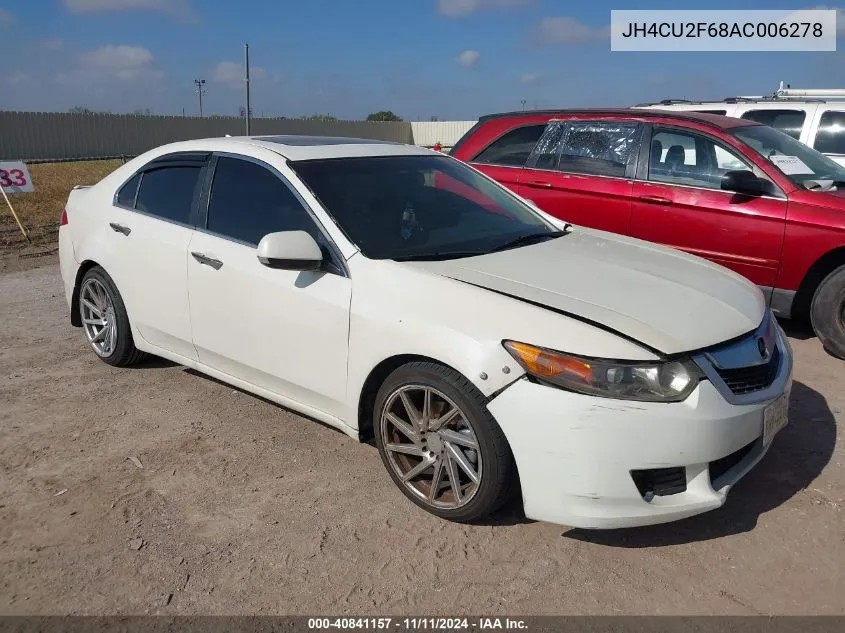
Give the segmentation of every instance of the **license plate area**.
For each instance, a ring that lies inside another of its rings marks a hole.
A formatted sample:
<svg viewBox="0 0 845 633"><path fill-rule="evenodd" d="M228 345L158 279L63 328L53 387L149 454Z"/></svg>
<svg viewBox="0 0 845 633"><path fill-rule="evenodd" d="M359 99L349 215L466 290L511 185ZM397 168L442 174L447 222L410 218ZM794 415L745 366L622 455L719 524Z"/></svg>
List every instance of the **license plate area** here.
<svg viewBox="0 0 845 633"><path fill-rule="evenodd" d="M771 442L775 435L787 425L788 421L788 409L789 399L787 394L783 394L764 410L763 433L763 444L767 445Z"/></svg>

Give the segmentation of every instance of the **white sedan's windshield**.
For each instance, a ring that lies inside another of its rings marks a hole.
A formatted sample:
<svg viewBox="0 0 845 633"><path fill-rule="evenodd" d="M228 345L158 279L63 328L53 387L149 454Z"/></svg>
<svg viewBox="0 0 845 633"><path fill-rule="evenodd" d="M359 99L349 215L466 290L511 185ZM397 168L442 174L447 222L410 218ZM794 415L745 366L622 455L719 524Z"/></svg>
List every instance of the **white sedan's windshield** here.
<svg viewBox="0 0 845 633"><path fill-rule="evenodd" d="M833 184L845 185L845 169L824 155L780 131L764 125L736 127L731 133L773 164L798 186L809 187L811 181L821 181L822 186Z"/></svg>
<svg viewBox="0 0 845 633"><path fill-rule="evenodd" d="M529 206L497 184L490 181L459 161L441 156L417 155L329 159L295 162L290 165L321 202L338 225L366 256L375 259L445 259L475 255L550 239L560 234Z"/></svg>

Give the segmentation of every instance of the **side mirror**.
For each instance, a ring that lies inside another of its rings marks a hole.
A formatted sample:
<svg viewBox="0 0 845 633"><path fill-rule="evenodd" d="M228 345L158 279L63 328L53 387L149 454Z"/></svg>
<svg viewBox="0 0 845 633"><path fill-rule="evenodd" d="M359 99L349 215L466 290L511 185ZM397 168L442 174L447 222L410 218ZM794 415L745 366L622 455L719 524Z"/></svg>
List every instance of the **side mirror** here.
<svg viewBox="0 0 845 633"><path fill-rule="evenodd" d="M262 264L271 268L289 270L310 271L319 269L323 262L323 253L314 238L305 231L286 231L267 234L261 240L257 248L257 257Z"/></svg>
<svg viewBox="0 0 845 633"><path fill-rule="evenodd" d="M766 189L764 180L758 177L748 170L731 170L724 174L721 181L721 189L747 195L755 196L764 194Z"/></svg>

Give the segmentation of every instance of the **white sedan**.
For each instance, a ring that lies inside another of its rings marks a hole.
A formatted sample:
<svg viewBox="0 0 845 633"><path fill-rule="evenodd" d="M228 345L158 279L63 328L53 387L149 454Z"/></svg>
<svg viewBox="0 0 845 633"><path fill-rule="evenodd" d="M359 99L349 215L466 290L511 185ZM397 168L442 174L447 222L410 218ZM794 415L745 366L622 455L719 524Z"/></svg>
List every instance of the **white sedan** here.
<svg viewBox="0 0 845 633"><path fill-rule="evenodd" d="M93 187L77 187L70 195L60 228L61 269L73 325L81 326L95 354L113 366L129 366L149 353L188 366L333 426L358 439L374 437L388 474L407 497L429 512L451 520L472 521L493 513L513 494L521 494L526 517L578 527L608 528L661 523L721 507L730 488L764 456L776 432L786 424L792 365L791 348L756 285L713 263L656 245L562 223L458 160L426 149L390 143L334 138L282 136L199 140L162 146L130 161Z"/></svg>

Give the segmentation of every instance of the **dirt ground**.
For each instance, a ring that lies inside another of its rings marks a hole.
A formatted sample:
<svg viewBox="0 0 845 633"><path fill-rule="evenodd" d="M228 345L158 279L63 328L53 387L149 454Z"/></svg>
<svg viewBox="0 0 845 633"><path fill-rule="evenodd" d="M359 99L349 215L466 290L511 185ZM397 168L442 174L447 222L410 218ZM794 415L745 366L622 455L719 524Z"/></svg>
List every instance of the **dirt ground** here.
<svg viewBox="0 0 845 633"><path fill-rule="evenodd" d="M95 184L122 164L122 160L96 160L53 163L38 163L28 165L34 188L34 192L23 194L11 194L9 197L18 217L26 229L33 243L42 244L55 243L61 213L73 186L80 184ZM0 197L0 249L18 248L26 243L6 203Z"/></svg>
<svg viewBox="0 0 845 633"><path fill-rule="evenodd" d="M444 522L414 507L392 484L374 448L245 393L161 360L132 370L115 370L93 357L80 330L70 327L54 251L19 253L2 258L0 280L0 614L426 614L430 615L649 614L845 614L845 458L840 434L845 422L845 364L823 353L817 339L795 332L796 372L789 426L779 435L765 460L734 489L724 509L666 526L607 532L585 532L525 520L515 506L486 525L466 526Z"/></svg>

